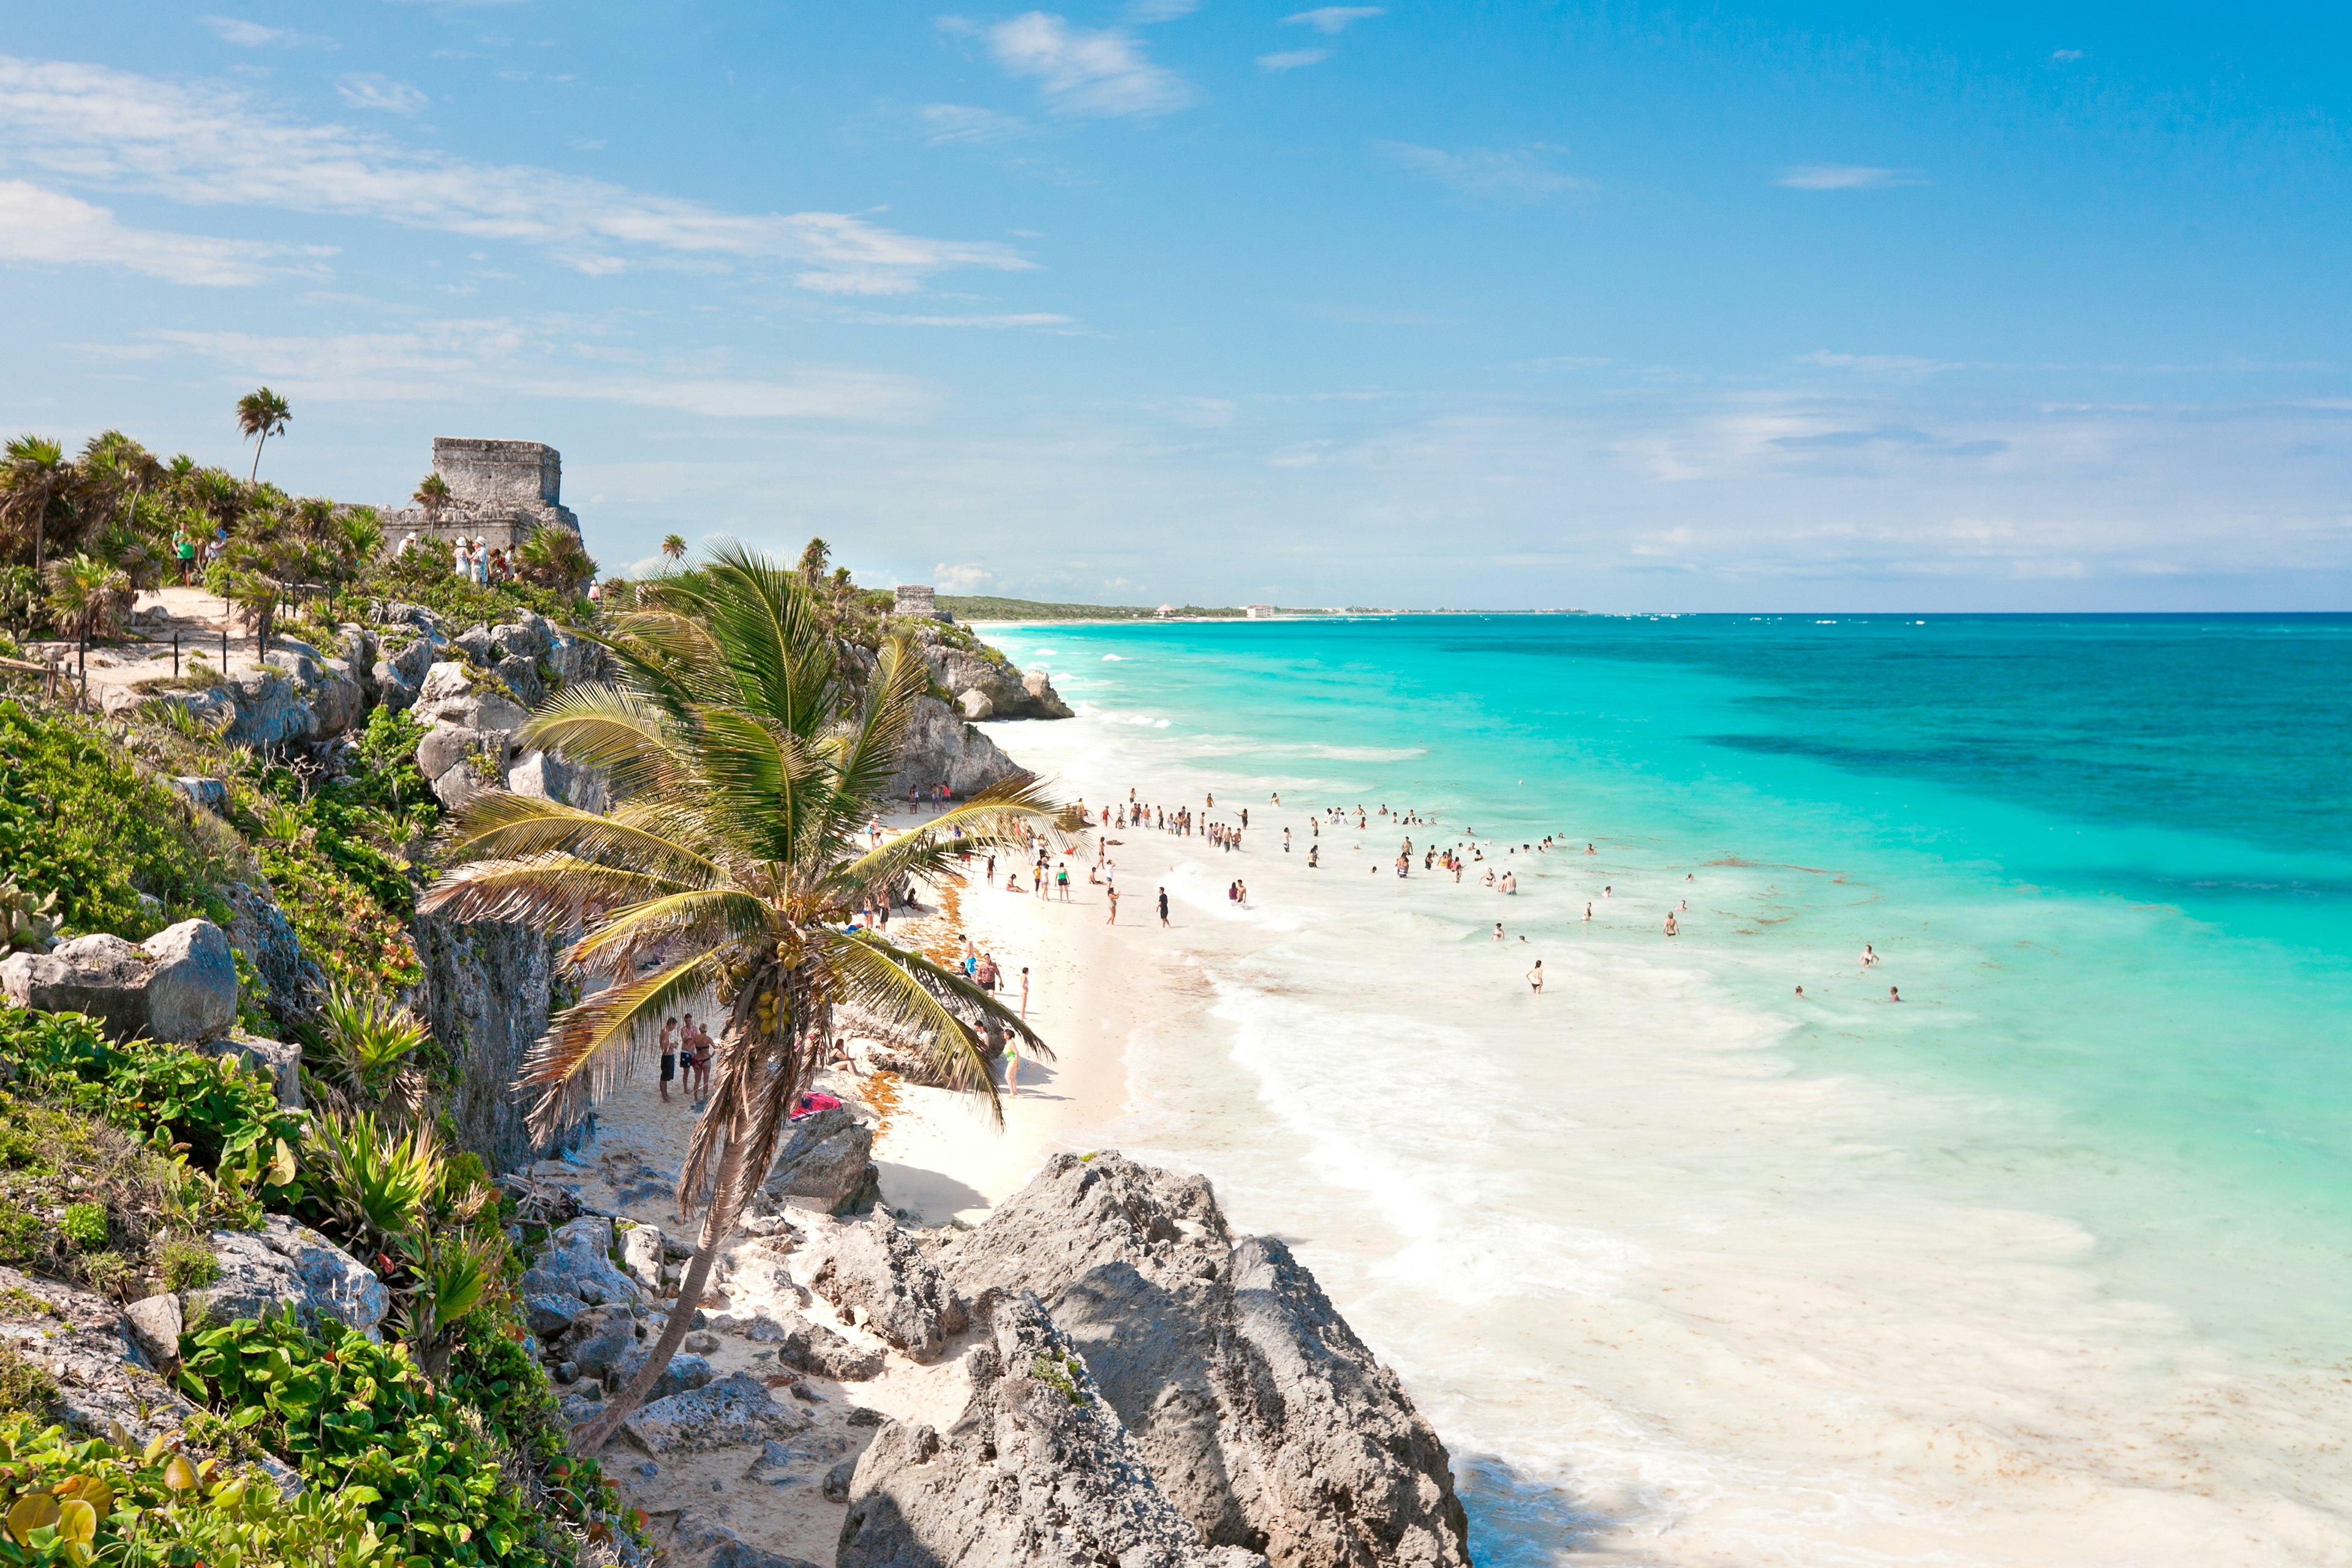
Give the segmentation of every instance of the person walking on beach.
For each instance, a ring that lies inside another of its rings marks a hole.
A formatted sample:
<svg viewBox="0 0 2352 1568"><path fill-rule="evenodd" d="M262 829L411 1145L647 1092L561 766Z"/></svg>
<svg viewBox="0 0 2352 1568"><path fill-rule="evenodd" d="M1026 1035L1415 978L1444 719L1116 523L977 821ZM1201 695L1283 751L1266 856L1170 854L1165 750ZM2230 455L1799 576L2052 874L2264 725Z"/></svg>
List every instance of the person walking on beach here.
<svg viewBox="0 0 2352 1568"><path fill-rule="evenodd" d="M1056 868L1056 881L1060 901L1066 904L1069 900L1069 889L1070 886L1068 867L1065 864Z"/></svg>
<svg viewBox="0 0 2352 1568"><path fill-rule="evenodd" d="M1542 962L1538 958L1526 976L1534 994L1539 995L1543 990L1544 979L1542 969Z"/></svg>
<svg viewBox="0 0 2352 1568"><path fill-rule="evenodd" d="M1026 1022L1026 1009L1029 1002L1030 982L1030 971L1028 966L1023 966L1021 973L1021 987L1020 1016L1023 1022Z"/></svg>
<svg viewBox="0 0 2352 1568"><path fill-rule="evenodd" d="M662 1101L667 1104L669 1100L669 1085L677 1075L677 1018L672 1015L666 1020L659 1036L659 1089Z"/></svg>
<svg viewBox="0 0 2352 1568"><path fill-rule="evenodd" d="M1158 889L1158 913L1160 926L1167 929L1170 925L1170 902L1164 885Z"/></svg>
<svg viewBox="0 0 2352 1568"><path fill-rule="evenodd" d="M1291 830L1289 826L1286 826L1283 830L1283 846L1285 853L1289 853L1291 849Z"/></svg>
<svg viewBox="0 0 2352 1568"><path fill-rule="evenodd" d="M1118 895L1115 887L1106 889L1106 895L1108 906L1107 924L1116 922Z"/></svg>

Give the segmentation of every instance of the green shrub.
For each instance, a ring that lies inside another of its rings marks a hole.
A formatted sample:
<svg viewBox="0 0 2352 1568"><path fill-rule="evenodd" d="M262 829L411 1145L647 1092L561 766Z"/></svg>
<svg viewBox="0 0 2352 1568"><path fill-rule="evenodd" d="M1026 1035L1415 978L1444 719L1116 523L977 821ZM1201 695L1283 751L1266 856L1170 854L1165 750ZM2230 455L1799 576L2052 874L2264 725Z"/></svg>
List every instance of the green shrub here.
<svg viewBox="0 0 2352 1568"><path fill-rule="evenodd" d="M0 1340L0 1418L24 1415L45 1416L59 1392L52 1377L39 1365L22 1355L13 1340Z"/></svg>
<svg viewBox="0 0 2352 1568"><path fill-rule="evenodd" d="M228 1473L215 1459L193 1460L158 1439L142 1456L98 1439L79 1441L37 1416L0 1416L0 1514L26 1522L24 1531L0 1533L0 1565L44 1568L102 1564L107 1568L177 1568L191 1563L238 1568L393 1568L397 1562L366 1514L372 1499L362 1486L331 1491L315 1489L289 1500L260 1477Z"/></svg>
<svg viewBox="0 0 2352 1568"><path fill-rule="evenodd" d="M454 635L476 626L511 623L520 609L529 608L551 620L575 625L586 622L594 612L589 603L518 582L485 587L457 577L452 571L448 548L428 543L404 557L384 560L362 582L363 590L379 598L423 605L442 616Z"/></svg>
<svg viewBox="0 0 2352 1568"><path fill-rule="evenodd" d="M431 1565L549 1564L569 1554L544 1534L530 1504L502 1474L498 1440L457 1400L436 1390L401 1346L387 1347L331 1323L318 1339L304 1331L290 1309L278 1317L184 1334L181 1387L325 1489L354 1486L368 1493L367 1513L400 1556Z"/></svg>
<svg viewBox="0 0 2352 1568"><path fill-rule="evenodd" d="M168 1237L157 1250L157 1263L166 1289L176 1293L210 1284L218 1276L218 1258L208 1242L191 1237Z"/></svg>
<svg viewBox="0 0 2352 1568"><path fill-rule="evenodd" d="M68 1205L59 1223L59 1229L68 1242L79 1249L88 1251L102 1247L108 1239L109 1225L107 1210L101 1204L78 1203Z"/></svg>
<svg viewBox="0 0 2352 1568"><path fill-rule="evenodd" d="M108 931L138 941L176 920L206 912L215 886L234 879L235 868L194 828L186 810L167 786L141 775L124 752L89 720L37 715L12 699L0 700L0 862L36 900L56 893L59 925L71 932ZM163 901L161 917L140 904L142 892Z"/></svg>
<svg viewBox="0 0 2352 1568"><path fill-rule="evenodd" d="M49 1100L89 1112L142 1138L185 1145L194 1163L216 1170L225 1159L251 1154L268 1160L274 1142L299 1141L302 1118L278 1106L271 1083L240 1068L233 1057L205 1058L184 1047L143 1040L117 1045L107 1038L96 1021L79 1014L44 1014L0 1001L0 1058L14 1063L24 1085Z"/></svg>

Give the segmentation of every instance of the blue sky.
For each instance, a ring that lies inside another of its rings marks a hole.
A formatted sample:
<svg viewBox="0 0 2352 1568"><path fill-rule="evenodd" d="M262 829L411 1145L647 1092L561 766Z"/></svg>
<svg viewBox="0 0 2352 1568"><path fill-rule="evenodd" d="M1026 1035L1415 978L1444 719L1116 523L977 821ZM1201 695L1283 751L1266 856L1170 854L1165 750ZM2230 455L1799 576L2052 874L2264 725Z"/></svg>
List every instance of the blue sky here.
<svg viewBox="0 0 2352 1568"><path fill-rule="evenodd" d="M2352 343L2347 343L2347 30L2335 13L2097 6L1665 8L1473 5L1320 7L1158 0L1035 11L862 5L87 4L16 10L0 55L0 426L78 438L115 425L162 448L235 462L234 397L266 380L297 410L264 466L291 489L390 502L414 488L436 434L533 437L557 445L593 552L625 569L670 530L793 549L820 531L865 580L1106 601L1717 609L2346 608L2352 604Z"/></svg>

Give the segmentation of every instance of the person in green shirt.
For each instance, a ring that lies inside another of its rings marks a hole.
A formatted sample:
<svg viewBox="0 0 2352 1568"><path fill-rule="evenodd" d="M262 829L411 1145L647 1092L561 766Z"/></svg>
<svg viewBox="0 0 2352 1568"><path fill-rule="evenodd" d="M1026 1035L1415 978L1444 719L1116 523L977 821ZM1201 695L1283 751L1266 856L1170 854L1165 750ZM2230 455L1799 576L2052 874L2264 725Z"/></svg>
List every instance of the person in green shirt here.
<svg viewBox="0 0 2352 1568"><path fill-rule="evenodd" d="M181 585L186 586L191 584L195 552L194 542L183 525L176 529L173 537L173 549L179 563Z"/></svg>

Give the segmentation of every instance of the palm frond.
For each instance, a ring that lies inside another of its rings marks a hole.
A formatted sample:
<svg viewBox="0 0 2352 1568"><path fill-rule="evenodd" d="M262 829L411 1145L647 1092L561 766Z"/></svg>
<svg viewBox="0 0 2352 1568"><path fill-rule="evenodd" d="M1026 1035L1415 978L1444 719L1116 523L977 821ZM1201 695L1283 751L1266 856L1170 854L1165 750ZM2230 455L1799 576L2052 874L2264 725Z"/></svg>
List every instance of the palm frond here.
<svg viewBox="0 0 2352 1568"><path fill-rule="evenodd" d="M574 763L604 771L616 796L625 797L676 776L679 766L669 721L662 707L638 693L600 682L566 686L545 702L520 733L523 745L541 749Z"/></svg>
<svg viewBox="0 0 2352 1568"><path fill-rule="evenodd" d="M445 913L458 921L527 921L556 931L574 930L612 910L684 890L676 880L604 865L562 853L520 858L474 861L452 868L419 903L425 911Z"/></svg>
<svg viewBox="0 0 2352 1568"><path fill-rule="evenodd" d="M574 943L568 952L570 963L609 973L617 961L632 960L649 951L690 941L705 947L763 936L772 924L770 908L764 900L739 889L720 889L675 891L613 910L598 928Z"/></svg>
<svg viewBox="0 0 2352 1568"><path fill-rule="evenodd" d="M676 835L649 831L632 820L642 813L627 805L607 816L542 798L487 790L470 798L461 809L446 841L455 857L522 859L560 853L651 876L669 877L688 885L709 885L723 879L719 866Z"/></svg>
<svg viewBox="0 0 2352 1568"><path fill-rule="evenodd" d="M606 1096L633 1058L649 1054L663 1013L719 985L727 970L723 952L705 950L649 974L609 985L560 1013L525 1057L516 1088L540 1091L529 1119L534 1136L547 1138L576 1118L587 1100Z"/></svg>

